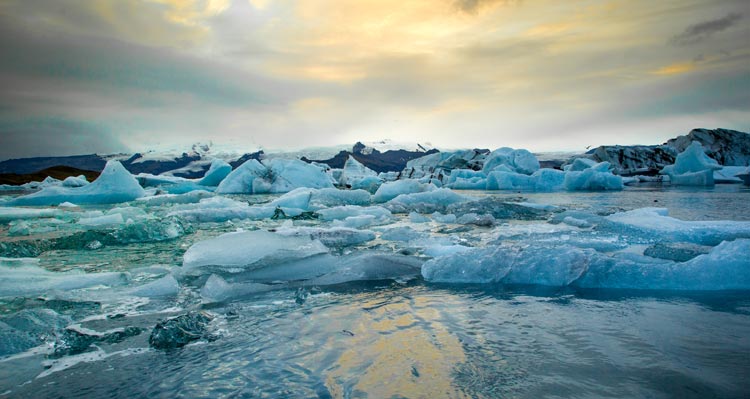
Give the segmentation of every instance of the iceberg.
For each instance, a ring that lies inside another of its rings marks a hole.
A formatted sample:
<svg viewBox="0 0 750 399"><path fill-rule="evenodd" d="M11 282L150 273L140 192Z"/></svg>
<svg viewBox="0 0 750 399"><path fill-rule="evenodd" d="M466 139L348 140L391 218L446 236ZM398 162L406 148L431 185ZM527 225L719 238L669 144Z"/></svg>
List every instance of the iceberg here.
<svg viewBox="0 0 750 399"><path fill-rule="evenodd" d="M240 165L223 179L214 192L222 194L246 193L251 194L256 193L269 192L269 185L263 181L268 172L266 168L258 161L254 159L250 159Z"/></svg>
<svg viewBox="0 0 750 399"><path fill-rule="evenodd" d="M609 170L610 165L609 162L601 162L581 171L571 171L565 173L564 186L567 190L572 191L587 190L591 191L608 190L622 190L624 185L621 177L613 174Z"/></svg>
<svg viewBox="0 0 750 399"><path fill-rule="evenodd" d="M38 266L36 260L27 260L20 266L10 267L0 264L0 297L30 296L43 294L54 290L67 291L94 287L103 285L108 286L124 285L130 280L127 273L114 272L86 273L76 271L64 272L50 272Z"/></svg>
<svg viewBox="0 0 750 399"><path fill-rule="evenodd" d="M460 195L447 188L441 188L430 191L407 194L402 194L387 202L387 206L393 213L407 213L414 211L421 213L432 213L437 211L444 210L451 205L468 201L472 199L471 197Z"/></svg>
<svg viewBox="0 0 750 399"><path fill-rule="evenodd" d="M714 186L714 172L722 168L716 161L706 155L700 143L695 141L677 156L674 164L664 167L660 173L668 175L670 179L671 184L678 185L703 186Z"/></svg>
<svg viewBox="0 0 750 399"><path fill-rule="evenodd" d="M298 160L294 159L290 160L277 158L269 161L266 165L270 173L270 187L269 192L274 193L285 193L299 187L316 188L333 188L332 178L321 167Z"/></svg>
<svg viewBox="0 0 750 399"><path fill-rule="evenodd" d="M4 204L14 206L32 206L55 205L65 202L72 202L78 204L104 204L126 202L145 196L145 192L136 179L117 161L109 161L97 179L93 182L81 187L74 187L52 186L44 188L39 192L19 197Z"/></svg>
<svg viewBox="0 0 750 399"><path fill-rule="evenodd" d="M373 202L381 203L389 201L403 194L418 193L432 191L437 189L436 185L425 183L420 183L419 181L411 179L404 180L399 180L382 184L371 198Z"/></svg>
<svg viewBox="0 0 750 399"><path fill-rule="evenodd" d="M536 157L526 149L515 149L504 147L492 152L485 158L482 171L488 173L499 168L503 170L521 174L530 175L540 169L540 165Z"/></svg>
<svg viewBox="0 0 750 399"><path fill-rule="evenodd" d="M588 288L666 289L671 290L713 290L750 289L750 281L750 239L740 239L733 241L724 241L706 254L699 255L685 262L677 262L630 253L622 253L611 256L599 253L592 249L566 245L549 246L539 245L503 246L471 249L435 258L426 262L422 267L422 274L426 281L448 283L491 283L557 286L572 286Z"/></svg>
<svg viewBox="0 0 750 399"><path fill-rule="evenodd" d="M342 220L350 217L367 216L371 216L377 220L385 222L389 221L392 217L391 213L388 209L378 206L374 206L366 207L350 205L334 207L319 210L318 212L320 219L325 221Z"/></svg>
<svg viewBox="0 0 750 399"><path fill-rule="evenodd" d="M350 155L345 163L339 179L340 185L352 188L356 188L370 185L375 182L380 182L376 172L368 168ZM361 183L367 179L365 184ZM377 185L374 189L377 190Z"/></svg>
<svg viewBox="0 0 750 399"><path fill-rule="evenodd" d="M229 233L193 244L183 255L183 270L189 274L204 274L204 269L212 270L225 273L238 273L259 268L268 263L282 263L328 252L327 248L319 241L304 237L285 236L265 231L258 230L243 232Z"/></svg>
<svg viewBox="0 0 750 399"><path fill-rule="evenodd" d="M270 206L275 206L301 209L307 211L313 211L330 207L349 205L365 206L370 205L371 194L364 190L342 190L334 188L313 189L309 188L298 188L283 195L270 203Z"/></svg>
<svg viewBox="0 0 750 399"><path fill-rule="evenodd" d="M8 206L6 207L0 206L0 223L4 223L15 220L43 218L52 218L61 215L63 212L57 209L51 208L34 208L12 207Z"/></svg>
<svg viewBox="0 0 750 399"><path fill-rule="evenodd" d="M664 208L642 208L613 214L603 218L609 222L614 222L612 226L603 226L599 228L620 232L625 232L629 229L631 234L637 237L645 237L652 240L658 239L663 242L687 242L702 245L716 245L723 241L741 238L750 238L750 222L742 221L685 221L668 216L668 210Z"/></svg>
<svg viewBox="0 0 750 399"><path fill-rule="evenodd" d="M242 193L250 194L269 193L285 193L301 187L314 188L333 188L332 178L321 167L294 159L284 159L276 158L262 164L256 160L252 159L245 162L227 176L217 187L216 192L221 194Z"/></svg>
<svg viewBox="0 0 750 399"><path fill-rule="evenodd" d="M365 230L361 230L343 227L319 228L321 227L301 227L283 226L275 231L282 236L306 236L314 240L318 240L326 246L336 248L361 244L373 240L377 237L373 231Z"/></svg>
<svg viewBox="0 0 750 399"><path fill-rule="evenodd" d="M209 186L218 186L232 171L232 167L226 162L218 158L213 160L208 170L205 174L203 178L198 181L198 185Z"/></svg>

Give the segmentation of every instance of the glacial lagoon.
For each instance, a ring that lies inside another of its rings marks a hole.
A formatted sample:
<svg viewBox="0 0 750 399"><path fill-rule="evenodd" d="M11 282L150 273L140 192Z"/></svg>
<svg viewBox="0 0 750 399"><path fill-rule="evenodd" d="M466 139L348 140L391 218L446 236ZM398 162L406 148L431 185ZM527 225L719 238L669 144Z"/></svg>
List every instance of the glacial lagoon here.
<svg viewBox="0 0 750 399"><path fill-rule="evenodd" d="M0 307L0 397L317 397L321 398L674 397L746 397L750 389L750 272L746 258L750 236L749 187L738 185L682 188L643 184L615 192L511 192L453 191L471 200L452 204L436 201L429 207L347 203L355 196L327 200L312 213L263 215L246 211L288 203L290 195L220 195L191 193L119 204L58 207L2 208Z"/></svg>

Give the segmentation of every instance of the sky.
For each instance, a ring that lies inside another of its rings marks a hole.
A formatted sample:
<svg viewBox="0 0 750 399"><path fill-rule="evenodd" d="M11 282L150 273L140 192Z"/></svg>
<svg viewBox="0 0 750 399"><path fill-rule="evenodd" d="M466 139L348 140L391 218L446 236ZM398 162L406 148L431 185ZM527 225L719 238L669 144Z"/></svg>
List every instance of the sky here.
<svg viewBox="0 0 750 399"><path fill-rule="evenodd" d="M532 0L415 0L0 0L0 159L37 156L124 152L180 148L209 141L237 149L294 149L388 139L407 142L427 142L439 148L525 148L535 151L573 151L604 144L657 144L698 127L750 130L750 3L746 0L659 0L586 1Z"/></svg>

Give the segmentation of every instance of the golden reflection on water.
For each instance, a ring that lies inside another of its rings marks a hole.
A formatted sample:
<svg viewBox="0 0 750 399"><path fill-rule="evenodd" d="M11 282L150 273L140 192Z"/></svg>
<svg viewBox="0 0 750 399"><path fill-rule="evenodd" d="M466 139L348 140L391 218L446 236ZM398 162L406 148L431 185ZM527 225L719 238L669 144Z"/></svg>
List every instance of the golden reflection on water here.
<svg viewBox="0 0 750 399"><path fill-rule="evenodd" d="M448 332L448 328L442 323L440 313L431 302L455 299L422 297L402 297L389 299L384 303L383 298L377 298L363 303L361 315L352 325L356 327L350 331L355 335L346 341L348 346L326 374L326 385L333 397L340 398L347 396L347 392L353 397L371 397L384 398L397 397L420 398L460 398L468 397L451 384L454 367L465 360L465 354L459 340Z"/></svg>

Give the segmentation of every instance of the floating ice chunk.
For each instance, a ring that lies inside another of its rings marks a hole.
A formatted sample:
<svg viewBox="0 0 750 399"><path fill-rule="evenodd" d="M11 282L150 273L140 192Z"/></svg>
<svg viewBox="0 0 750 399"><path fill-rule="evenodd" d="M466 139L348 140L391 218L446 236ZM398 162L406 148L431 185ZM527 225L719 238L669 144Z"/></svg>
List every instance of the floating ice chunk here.
<svg viewBox="0 0 750 399"><path fill-rule="evenodd" d="M587 228L592 226L592 224L588 221L583 219L579 219L571 216L567 216L563 218L562 222L568 225L581 228Z"/></svg>
<svg viewBox="0 0 750 399"><path fill-rule="evenodd" d="M695 141L676 157L675 164L664 167L660 173L668 175L672 184L679 185L710 186L714 185L713 171L723 168L715 160L707 156L699 142Z"/></svg>
<svg viewBox="0 0 750 399"><path fill-rule="evenodd" d="M274 287L266 284L252 283L245 282L243 283L229 283L216 274L212 274L205 283L200 292L203 303L225 302L225 301L271 290Z"/></svg>
<svg viewBox="0 0 750 399"><path fill-rule="evenodd" d="M378 206L363 207L361 206L347 205L345 206L341 206L322 209L318 211L321 220L329 221L345 219L351 217L366 215L373 216L376 220L384 222L391 220L392 215L390 211L382 207Z"/></svg>
<svg viewBox="0 0 750 399"><path fill-rule="evenodd" d="M567 172L570 171L582 171L590 168L597 164L594 160L586 158L576 158L572 163L563 167L563 170Z"/></svg>
<svg viewBox="0 0 750 399"><path fill-rule="evenodd" d="M113 213L115 214L110 214L96 217L88 218L81 218L78 222L78 224L85 226L99 227L108 226L119 225L125 222L122 215L118 213Z"/></svg>
<svg viewBox="0 0 750 399"><path fill-rule="evenodd" d="M403 194L418 193L432 191L438 189L432 184L419 183L419 181L410 179L400 180L385 183L379 187L377 191L372 198L373 202L377 202L380 203L389 201Z"/></svg>
<svg viewBox="0 0 750 399"><path fill-rule="evenodd" d="M750 289L750 259L747 255L750 251L750 240L739 239L734 241L726 241L713 248L708 254L700 255L686 262L678 263L641 256L633 255L621 257L613 257L599 256L593 259L586 274L575 284L581 287L590 288L667 289L672 290L711 290Z"/></svg>
<svg viewBox="0 0 750 399"><path fill-rule="evenodd" d="M145 297L157 297L174 296L178 294L179 290L179 285L176 279L171 274L166 276L134 288L127 292L131 295Z"/></svg>
<svg viewBox="0 0 750 399"><path fill-rule="evenodd" d="M609 162L602 162L580 172L565 172L564 185L567 190L571 191L590 190L588 191L603 190L623 190L623 184L621 176L614 175L608 171L609 166Z"/></svg>
<svg viewBox="0 0 750 399"><path fill-rule="evenodd" d="M283 227L278 229L276 233L286 236L307 236L313 239L319 240L328 247L341 247L355 245L371 241L376 238L375 233L368 230L360 230L342 227L323 228L309 227Z"/></svg>
<svg viewBox="0 0 750 399"><path fill-rule="evenodd" d="M439 212L435 212L431 214L431 218L435 221L441 223L455 223L457 218L454 214L445 214L445 215Z"/></svg>
<svg viewBox="0 0 750 399"><path fill-rule="evenodd" d="M448 176L444 177L443 182L444 186L453 189L485 189L487 176L482 172L469 169L457 169L450 172Z"/></svg>
<svg viewBox="0 0 750 399"><path fill-rule="evenodd" d="M86 273L74 271L68 272L50 272L31 264L17 267L0 267L0 297L17 296L28 296L41 294L56 290L66 291L103 285L108 286L114 286L126 284L130 279L126 273L111 272L105 273Z"/></svg>
<svg viewBox="0 0 750 399"><path fill-rule="evenodd" d="M271 218L274 214L276 208L272 206L251 206L244 202L237 201L227 198L219 196L200 200L197 204L178 205L167 215L181 217L192 222L224 222L230 220L254 219L255 220ZM282 208L288 215L292 214L291 210Z"/></svg>
<svg viewBox="0 0 750 399"><path fill-rule="evenodd" d="M562 189L565 177L565 173L561 171L550 169L539 169L530 176L513 172L505 171L500 171L496 169L488 174L486 189L491 190L518 190L541 191L554 191Z"/></svg>
<svg viewBox="0 0 750 399"><path fill-rule="evenodd" d="M382 221L373 215L361 215L357 216L351 216L346 218L342 220L336 220L332 223L335 226L359 229L371 226L377 224Z"/></svg>
<svg viewBox="0 0 750 399"><path fill-rule="evenodd" d="M497 247L476 248L466 251L461 251L453 254L432 259L422 265L421 273L425 280L433 282L466 283L487 283L500 282L510 270L511 264L503 260L501 250L498 246Z"/></svg>
<svg viewBox="0 0 750 399"><path fill-rule="evenodd" d="M5 223L14 220L24 219L47 218L55 217L61 214L59 210L51 208L39 209L16 207L0 207L0 223Z"/></svg>
<svg viewBox="0 0 750 399"><path fill-rule="evenodd" d="M510 271L503 279L504 284L515 284L553 286L567 286L579 279L588 269L589 261L596 252L591 249L586 249L570 246L563 246L548 248L537 246L530 246L525 248L505 250L498 260L503 261L512 259Z"/></svg>
<svg viewBox="0 0 750 399"><path fill-rule="evenodd" d="M715 182L713 175L713 171L709 170L705 170L703 171L695 172L691 172L680 174L669 175L669 182L674 185L691 186L713 186Z"/></svg>
<svg viewBox="0 0 750 399"><path fill-rule="evenodd" d="M354 281L399 280L407 280L419 276L422 261L415 257L393 254L371 253L364 253L355 255L337 258L335 269L322 276L310 280L310 284L319 285L331 285Z"/></svg>
<svg viewBox="0 0 750 399"><path fill-rule="evenodd" d="M318 188L333 188L333 183L331 177L325 173L323 169L313 164L309 164L300 160L275 158L267 162L266 165L270 172L270 180L271 186L269 192L276 193L285 193L299 187Z"/></svg>
<svg viewBox="0 0 750 399"><path fill-rule="evenodd" d="M716 170L713 172L713 176L715 183L742 183L742 179L738 175L743 173L748 169L747 166L723 166L721 170Z"/></svg>
<svg viewBox="0 0 750 399"><path fill-rule="evenodd" d="M89 183L84 175L79 175L81 176L70 176L63 180L62 182L62 186L65 187L82 187L89 184Z"/></svg>
<svg viewBox="0 0 750 399"><path fill-rule="evenodd" d="M153 206L159 206L167 204L185 204L196 203L205 198L209 198L213 196L211 192L204 190L197 190L182 194L165 194L139 198L137 201Z"/></svg>
<svg viewBox="0 0 750 399"><path fill-rule="evenodd" d="M523 220L546 219L550 211L527 206L520 204L508 202L503 198L491 197L486 197L481 199L465 202L457 203L448 207L446 211L459 216L469 213L480 214L490 214L496 219L519 219Z"/></svg>
<svg viewBox="0 0 750 399"><path fill-rule="evenodd" d="M563 187L565 178L565 172L553 169L543 168L545 169L540 169L533 173L532 176L535 180L534 189L536 191L555 191L559 190Z"/></svg>
<svg viewBox="0 0 750 399"><path fill-rule="evenodd" d="M409 216L409 220L413 223L426 223L430 221L430 219L424 215L416 212L410 212L408 216Z"/></svg>
<svg viewBox="0 0 750 399"><path fill-rule="evenodd" d="M447 188L441 188L430 191L408 194L402 194L389 201L387 205L392 211L404 213L411 211L416 211L422 213L428 213L443 210L450 205L470 201L472 197L460 195Z"/></svg>
<svg viewBox="0 0 750 399"><path fill-rule="evenodd" d="M222 180L216 189L216 193L226 194L237 193L261 193L270 191L270 185L267 183L263 183L263 179L267 176L269 170L258 161L254 159L250 159L239 166Z"/></svg>
<svg viewBox="0 0 750 399"><path fill-rule="evenodd" d="M368 168L350 155L344 165L339 181L342 186L347 186L353 188L356 186L363 186L359 183L366 179L370 179L374 178L378 181L376 172Z"/></svg>
<svg viewBox="0 0 750 399"><path fill-rule="evenodd" d="M495 170L489 173L486 183L486 188L489 190L533 190L535 185L535 179L530 176L513 172Z"/></svg>
<svg viewBox="0 0 750 399"><path fill-rule="evenodd" d="M94 182L82 187L73 188L53 186L45 188L38 192L17 198L5 204L9 205L55 205L67 201L82 204L99 204L124 202L134 200L145 195L144 191L133 176L117 161L109 161L100 175Z"/></svg>
<svg viewBox="0 0 750 399"><path fill-rule="evenodd" d="M60 204L59 203L58 207L63 208L79 208L79 205L69 202L64 202Z"/></svg>
<svg viewBox="0 0 750 399"><path fill-rule="evenodd" d="M364 190L341 190L334 188L315 189L305 188L299 188L283 195L269 204L272 206L277 206L301 209L308 211L337 206L350 205L354 205L365 206L370 204L370 194Z"/></svg>
<svg viewBox="0 0 750 399"><path fill-rule="evenodd" d="M250 231L224 234L215 238L198 242L192 245L185 253L183 257L183 267L187 273L193 274L200 269L209 269L231 273L236 273L260 267L259 265L270 263L282 263L327 252L326 248L319 240L312 240L308 237L301 237L285 236L265 231Z"/></svg>
<svg viewBox="0 0 750 399"><path fill-rule="evenodd" d="M499 168L517 173L530 175L539 169L540 165L536 157L526 149L519 149L515 150L507 147L503 147L492 152L484 159L483 172L488 173Z"/></svg>
<svg viewBox="0 0 750 399"><path fill-rule="evenodd" d="M353 181L351 185L351 189L359 189L367 191L369 193L374 194L383 183L383 181L380 177L374 176L368 176L361 179Z"/></svg>
<svg viewBox="0 0 750 399"><path fill-rule="evenodd" d="M381 239L391 241L397 241L406 242L425 238L426 234L415 230L407 226L401 226L399 227L390 228L382 232Z"/></svg>
<svg viewBox="0 0 750 399"><path fill-rule="evenodd" d="M443 178L443 182L447 185L455 182L459 179L485 178L488 176L482 171L477 171L470 169L456 169L449 172L451 173Z"/></svg>
<svg viewBox="0 0 750 399"><path fill-rule="evenodd" d="M606 216L605 220L616 223L618 225L607 227L620 232L624 227L635 229L635 234L646 236L651 239L657 239L661 241L682 242L688 242L703 245L716 245L723 241L741 238L750 238L750 222L742 221L685 221L669 217L667 208L643 208L614 214Z"/></svg>
<svg viewBox="0 0 750 399"><path fill-rule="evenodd" d="M205 186L218 186L232 171L232 167L226 162L217 158L212 161L208 171L205 174L203 178L198 181L198 184Z"/></svg>
<svg viewBox="0 0 750 399"><path fill-rule="evenodd" d="M530 284L552 286L566 286L577 280L587 269L590 258L594 255L594 250L565 246L549 247L539 246L517 247L504 247L500 246L465 250L446 256L435 258L425 263L422 268L422 275L426 280L436 282Z"/></svg>
<svg viewBox="0 0 750 399"><path fill-rule="evenodd" d="M474 177L470 178L458 178L452 183L445 186L453 189L470 190L484 190L487 185L487 178L481 177Z"/></svg>

